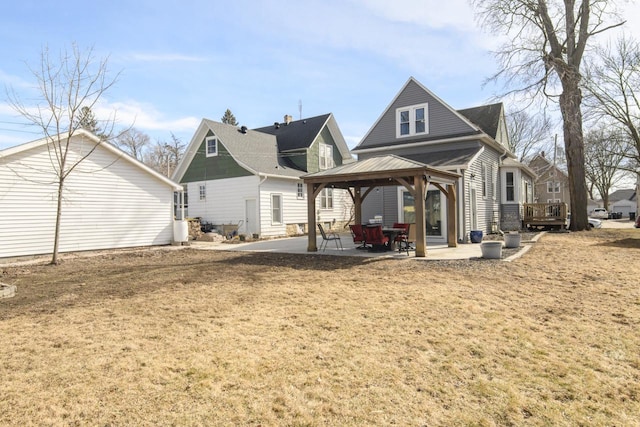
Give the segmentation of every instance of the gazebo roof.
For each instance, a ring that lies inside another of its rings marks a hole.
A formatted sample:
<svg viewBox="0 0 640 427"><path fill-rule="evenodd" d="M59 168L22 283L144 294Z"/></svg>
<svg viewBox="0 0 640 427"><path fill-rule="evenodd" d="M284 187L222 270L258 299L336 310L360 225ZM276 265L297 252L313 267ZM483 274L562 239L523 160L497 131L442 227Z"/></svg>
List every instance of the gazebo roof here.
<svg viewBox="0 0 640 427"><path fill-rule="evenodd" d="M408 179L419 175L427 177L429 182L448 184L455 183L460 176L459 174L432 167L423 163L394 155L386 155L384 156L372 157L367 159L306 175L300 177L307 183L321 183L330 184L334 187L343 188L358 186L362 187L398 185L397 178Z"/></svg>

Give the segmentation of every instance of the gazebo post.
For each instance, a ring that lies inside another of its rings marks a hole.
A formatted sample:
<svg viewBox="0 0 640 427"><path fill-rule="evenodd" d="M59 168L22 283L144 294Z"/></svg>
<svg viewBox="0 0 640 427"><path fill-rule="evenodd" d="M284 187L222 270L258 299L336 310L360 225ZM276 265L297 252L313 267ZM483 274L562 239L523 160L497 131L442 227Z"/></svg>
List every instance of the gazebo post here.
<svg viewBox="0 0 640 427"><path fill-rule="evenodd" d="M307 252L317 252L316 230L315 199L316 199L315 194L316 195L313 183L308 183L307 186L308 213L308 245Z"/></svg>
<svg viewBox="0 0 640 427"><path fill-rule="evenodd" d="M414 186L415 190L414 203L416 226L416 250L415 248L416 257L426 257L426 229L425 218L426 220L425 211L425 188L426 188L424 176L420 175L414 177Z"/></svg>
<svg viewBox="0 0 640 427"><path fill-rule="evenodd" d="M362 201L361 188L362 187L358 186L354 188L354 223L357 224L362 224Z"/></svg>
<svg viewBox="0 0 640 427"><path fill-rule="evenodd" d="M447 233L448 247L457 247L457 233L456 210L456 184L448 184L447 187Z"/></svg>

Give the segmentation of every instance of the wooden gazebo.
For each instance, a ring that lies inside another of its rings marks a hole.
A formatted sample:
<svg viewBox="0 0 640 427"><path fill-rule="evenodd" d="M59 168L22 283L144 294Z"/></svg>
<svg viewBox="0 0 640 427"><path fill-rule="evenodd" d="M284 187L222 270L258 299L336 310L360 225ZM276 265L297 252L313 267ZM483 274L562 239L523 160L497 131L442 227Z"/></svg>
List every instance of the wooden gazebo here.
<svg viewBox="0 0 640 427"><path fill-rule="evenodd" d="M428 186L433 183L447 198L447 240L450 247L457 247L456 196L456 184L461 175L454 173L434 168L422 163L410 160L394 155L386 155L367 159L343 165L335 168L306 175L302 177L307 186L308 212L308 252L317 252L316 235L316 199L319 193L325 188L339 188L348 190L354 203L355 211L355 223L362 224L362 202L374 188L384 186L404 186L415 199L416 233L416 257L426 257L426 249L425 199Z"/></svg>

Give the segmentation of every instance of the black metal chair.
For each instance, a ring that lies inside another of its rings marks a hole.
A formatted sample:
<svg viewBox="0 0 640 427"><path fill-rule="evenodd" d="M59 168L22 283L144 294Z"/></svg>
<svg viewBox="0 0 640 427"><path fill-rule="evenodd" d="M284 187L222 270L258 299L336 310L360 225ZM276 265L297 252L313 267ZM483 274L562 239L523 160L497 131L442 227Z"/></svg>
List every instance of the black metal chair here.
<svg viewBox="0 0 640 427"><path fill-rule="evenodd" d="M407 252L408 256L410 251L415 251L415 247L411 244L415 243L416 238L415 223L410 223L412 224L407 224L407 232L398 237L402 238L398 243L398 252Z"/></svg>
<svg viewBox="0 0 640 427"><path fill-rule="evenodd" d="M321 224L317 224L321 234L323 240L322 241L320 247L324 252L326 248L329 241L334 241L337 249L342 250L343 249L340 237L336 232L330 231L326 232Z"/></svg>

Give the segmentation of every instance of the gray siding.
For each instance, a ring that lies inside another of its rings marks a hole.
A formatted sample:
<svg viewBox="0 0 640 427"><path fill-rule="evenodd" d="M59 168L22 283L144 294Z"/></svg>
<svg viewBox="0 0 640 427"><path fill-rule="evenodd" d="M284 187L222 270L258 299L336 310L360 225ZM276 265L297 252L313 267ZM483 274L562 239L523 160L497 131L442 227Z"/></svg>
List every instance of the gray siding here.
<svg viewBox="0 0 640 427"><path fill-rule="evenodd" d="M414 81L412 79L374 126L358 148L369 148L379 146L402 144L428 139L439 138L464 134L470 134L474 132L474 128L470 126L454 112ZM429 134L414 137L396 138L396 108L403 107L424 103L428 103L428 112Z"/></svg>

